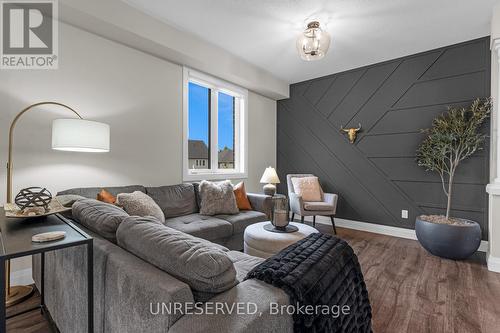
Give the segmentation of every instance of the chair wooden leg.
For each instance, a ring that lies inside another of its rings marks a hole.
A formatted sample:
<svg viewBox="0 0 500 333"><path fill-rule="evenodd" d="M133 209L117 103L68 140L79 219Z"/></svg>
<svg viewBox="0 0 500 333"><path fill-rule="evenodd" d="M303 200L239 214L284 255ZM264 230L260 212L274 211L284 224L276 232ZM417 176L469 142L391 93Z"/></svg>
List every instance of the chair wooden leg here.
<svg viewBox="0 0 500 333"><path fill-rule="evenodd" d="M313 216L313 227L315 227L316 217L317 216Z"/></svg>
<svg viewBox="0 0 500 333"><path fill-rule="evenodd" d="M301 223L304 223L304 216L301 216Z"/></svg>
<svg viewBox="0 0 500 333"><path fill-rule="evenodd" d="M334 219L334 216L330 216L334 232L335 236L337 233Z"/></svg>
<svg viewBox="0 0 500 333"><path fill-rule="evenodd" d="M291 219L292 223L294 221L295 213L292 213Z"/></svg>

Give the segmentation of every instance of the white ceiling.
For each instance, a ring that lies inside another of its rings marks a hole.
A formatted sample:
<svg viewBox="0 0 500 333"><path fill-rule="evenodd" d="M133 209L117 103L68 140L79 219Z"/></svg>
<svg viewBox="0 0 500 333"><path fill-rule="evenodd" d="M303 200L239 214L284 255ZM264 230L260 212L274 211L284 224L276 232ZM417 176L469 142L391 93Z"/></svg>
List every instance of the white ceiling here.
<svg viewBox="0 0 500 333"><path fill-rule="evenodd" d="M123 0L133 6L179 29L196 35L270 72L279 78L291 83L322 76L447 45L489 35L492 9L500 0ZM306 62L300 59L295 48L295 40L309 19L316 19L325 24L332 37L330 50L324 59L313 62Z"/></svg>

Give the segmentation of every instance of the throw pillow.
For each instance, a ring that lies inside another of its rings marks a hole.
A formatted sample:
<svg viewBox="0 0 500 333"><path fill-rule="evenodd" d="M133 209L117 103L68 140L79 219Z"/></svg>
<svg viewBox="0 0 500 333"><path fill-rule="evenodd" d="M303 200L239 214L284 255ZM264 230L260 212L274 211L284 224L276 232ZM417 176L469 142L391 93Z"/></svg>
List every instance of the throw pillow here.
<svg viewBox="0 0 500 333"><path fill-rule="evenodd" d="M317 177L295 177L291 179L295 193L302 197L303 201L307 201L316 202L322 201L323 199L322 191Z"/></svg>
<svg viewBox="0 0 500 333"><path fill-rule="evenodd" d="M116 203L121 206L128 214L142 217L147 216L152 216L159 220L161 223L165 223L165 217L161 209L155 202L151 197L144 193L139 191L136 191L131 193L121 193L117 195L117 199Z"/></svg>
<svg viewBox="0 0 500 333"><path fill-rule="evenodd" d="M233 190L236 199L237 205L240 210L252 210L252 207L246 193L244 182L241 182L234 186L234 192Z"/></svg>
<svg viewBox="0 0 500 333"><path fill-rule="evenodd" d="M68 195L58 195L55 197L63 207L70 207L77 201L83 199L85 199L85 197L78 195L70 194L66 194Z"/></svg>
<svg viewBox="0 0 500 333"><path fill-rule="evenodd" d="M101 189L101 190L97 195L97 200L100 201L107 203L114 204L116 201L116 197L105 189Z"/></svg>
<svg viewBox="0 0 500 333"><path fill-rule="evenodd" d="M124 210L114 205L106 203L93 199L86 198L75 201L72 207L72 217L79 223L110 241L116 243L116 230L122 221L129 216Z"/></svg>
<svg viewBox="0 0 500 333"><path fill-rule="evenodd" d="M200 214L205 215L230 214L237 214L239 211L231 182L228 180L216 183L204 180L200 183L199 188L201 199Z"/></svg>

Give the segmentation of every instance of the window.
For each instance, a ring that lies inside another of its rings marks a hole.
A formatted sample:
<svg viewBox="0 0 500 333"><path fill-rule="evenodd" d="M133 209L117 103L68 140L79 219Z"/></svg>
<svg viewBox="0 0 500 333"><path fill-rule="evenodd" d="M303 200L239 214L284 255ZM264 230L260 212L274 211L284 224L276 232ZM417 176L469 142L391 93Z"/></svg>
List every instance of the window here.
<svg viewBox="0 0 500 333"><path fill-rule="evenodd" d="M220 179L245 178L247 173L246 125L247 113L247 91L239 87L184 67L184 96L183 100L184 126L184 180L188 181L206 179Z"/></svg>

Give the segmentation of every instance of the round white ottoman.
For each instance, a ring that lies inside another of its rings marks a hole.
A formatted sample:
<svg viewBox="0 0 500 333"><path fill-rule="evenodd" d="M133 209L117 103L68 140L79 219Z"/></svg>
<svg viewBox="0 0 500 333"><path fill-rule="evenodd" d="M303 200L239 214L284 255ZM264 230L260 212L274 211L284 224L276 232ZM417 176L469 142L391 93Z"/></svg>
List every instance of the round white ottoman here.
<svg viewBox="0 0 500 333"><path fill-rule="evenodd" d="M313 233L320 232L311 226L300 223L291 222L290 224L298 227L298 231L291 233L281 233L271 232L264 229L264 225L271 223L268 221L249 225L244 232L244 252L247 254L263 258L268 258L294 243L304 238Z"/></svg>

